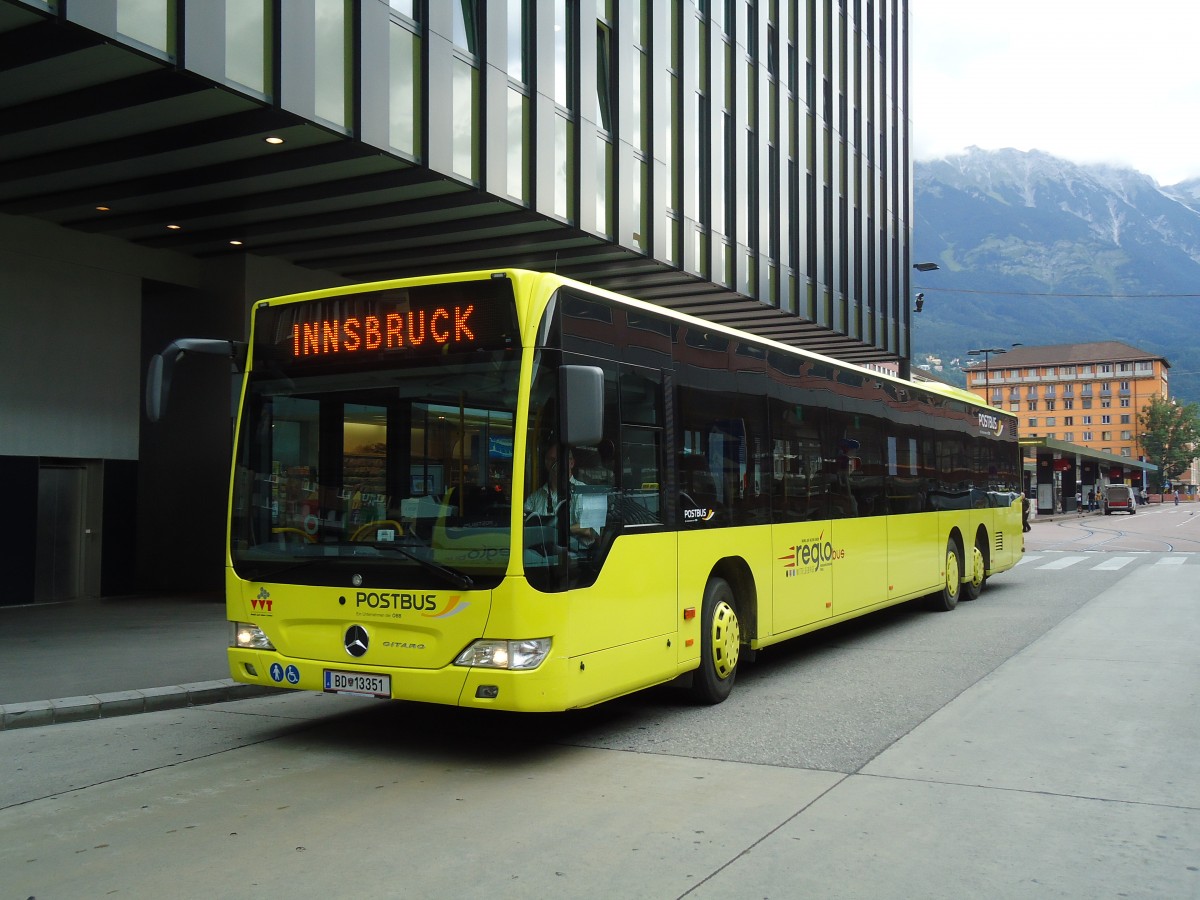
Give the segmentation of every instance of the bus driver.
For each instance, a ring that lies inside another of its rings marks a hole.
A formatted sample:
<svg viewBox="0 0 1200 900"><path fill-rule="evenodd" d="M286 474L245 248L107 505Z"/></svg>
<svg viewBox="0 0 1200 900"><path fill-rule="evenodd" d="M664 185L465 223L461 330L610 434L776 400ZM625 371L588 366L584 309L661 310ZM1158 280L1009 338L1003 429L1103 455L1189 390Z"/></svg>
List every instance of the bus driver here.
<svg viewBox="0 0 1200 900"><path fill-rule="evenodd" d="M524 508L526 517L534 516L553 517L559 506L557 490L559 481L558 464L558 448L556 444L551 444L546 451L543 460L546 472L542 485L530 494L525 501ZM581 524L581 506L579 494L574 488L583 484L574 477L575 462L573 454L568 455L569 470L570 532L572 540L578 542L581 548L590 547L599 536L594 529Z"/></svg>

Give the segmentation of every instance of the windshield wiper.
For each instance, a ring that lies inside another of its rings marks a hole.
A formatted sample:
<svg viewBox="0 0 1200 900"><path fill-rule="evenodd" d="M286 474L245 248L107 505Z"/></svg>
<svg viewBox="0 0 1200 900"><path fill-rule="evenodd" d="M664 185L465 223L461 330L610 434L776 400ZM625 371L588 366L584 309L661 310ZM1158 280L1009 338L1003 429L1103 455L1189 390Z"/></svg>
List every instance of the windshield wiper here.
<svg viewBox="0 0 1200 900"><path fill-rule="evenodd" d="M466 590L474 587L474 581L466 574L423 558L415 554L394 542L375 542L368 545L379 550L391 550L417 563L428 570L440 575L462 590Z"/></svg>

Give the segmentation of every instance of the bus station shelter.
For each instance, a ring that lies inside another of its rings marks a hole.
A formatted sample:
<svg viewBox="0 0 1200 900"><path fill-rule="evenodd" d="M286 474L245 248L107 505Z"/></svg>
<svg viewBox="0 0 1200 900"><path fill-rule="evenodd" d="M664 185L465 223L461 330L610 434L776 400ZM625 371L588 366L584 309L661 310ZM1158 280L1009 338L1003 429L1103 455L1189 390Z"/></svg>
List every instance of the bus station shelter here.
<svg viewBox="0 0 1200 900"><path fill-rule="evenodd" d="M1034 499L1037 514L1044 515L1077 510L1077 493L1085 502L1089 492L1095 491L1098 498L1102 489L1109 484L1127 484L1140 489L1145 487L1145 473L1158 470L1154 464L1097 450L1067 442L1043 437L1019 438L1023 461L1026 495Z"/></svg>

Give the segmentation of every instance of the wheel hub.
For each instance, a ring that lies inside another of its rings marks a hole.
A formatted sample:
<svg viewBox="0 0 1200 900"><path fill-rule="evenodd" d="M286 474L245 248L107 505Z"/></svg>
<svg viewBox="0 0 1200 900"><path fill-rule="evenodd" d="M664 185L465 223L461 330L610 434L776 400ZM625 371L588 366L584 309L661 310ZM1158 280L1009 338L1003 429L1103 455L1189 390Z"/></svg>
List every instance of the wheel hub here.
<svg viewBox="0 0 1200 900"><path fill-rule="evenodd" d="M961 570L958 555L953 552L948 552L946 563L946 590L951 597L957 596L961 582Z"/></svg>
<svg viewBox="0 0 1200 900"><path fill-rule="evenodd" d="M985 567L983 554L979 547L975 547L973 551L971 580L973 585L978 586L982 586L985 576Z"/></svg>
<svg viewBox="0 0 1200 900"><path fill-rule="evenodd" d="M722 601L717 604L713 614L711 641L713 665L717 676L722 679L728 678L735 671L740 650L740 629L735 610L726 602Z"/></svg>

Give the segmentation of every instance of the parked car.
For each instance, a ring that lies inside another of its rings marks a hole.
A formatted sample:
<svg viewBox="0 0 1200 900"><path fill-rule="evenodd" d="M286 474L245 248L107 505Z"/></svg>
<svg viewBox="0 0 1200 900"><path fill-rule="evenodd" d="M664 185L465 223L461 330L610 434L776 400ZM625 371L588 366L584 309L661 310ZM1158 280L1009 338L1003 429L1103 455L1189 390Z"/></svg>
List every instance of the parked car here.
<svg viewBox="0 0 1200 900"><path fill-rule="evenodd" d="M1132 488L1125 485L1109 485L1105 491L1103 503L1103 511L1106 516L1115 511L1123 511L1132 514L1136 514L1136 499Z"/></svg>

